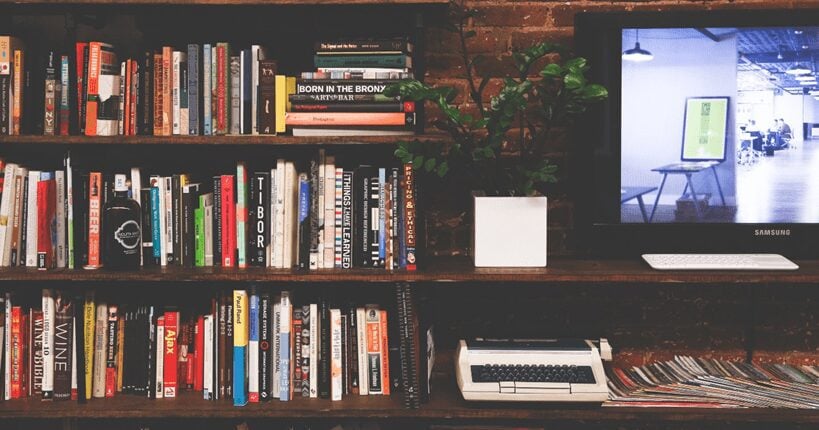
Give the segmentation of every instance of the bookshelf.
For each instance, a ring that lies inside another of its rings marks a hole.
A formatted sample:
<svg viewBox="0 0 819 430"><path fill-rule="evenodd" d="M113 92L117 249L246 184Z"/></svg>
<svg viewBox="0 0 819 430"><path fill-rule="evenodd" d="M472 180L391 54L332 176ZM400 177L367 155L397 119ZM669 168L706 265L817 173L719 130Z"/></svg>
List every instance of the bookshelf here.
<svg viewBox="0 0 819 430"><path fill-rule="evenodd" d="M0 269L0 290L34 290L42 288L95 289L106 294L118 294L116 288L127 288L129 294L155 294L157 287L190 291L202 284L224 290L253 283L266 283L311 293L317 288L353 295L376 289L389 296L391 284L409 282L423 293L451 304L477 292L499 295L509 291L554 291L558 293L602 289L619 299L654 288L691 296L691 284L720 291L729 288L741 295L744 287L779 294L775 287L786 285L810 292L819 282L819 261L798 261L801 270L790 272L660 272L649 269L639 260L596 260L552 257L546 269L504 269L474 268L467 257L431 258L416 272L373 270L322 270L303 272L295 270L156 267L137 271ZM236 408L227 400L213 402L202 400L200 393L185 392L175 400L150 400L128 395L86 402L43 402L33 399L0 402L0 421L24 422L36 419L61 420L70 429L81 419L215 419L346 419L400 421L416 426L435 423L502 424L514 423L539 425L546 422L600 422L602 428L616 424L625 427L637 422L718 422L803 425L819 424L818 411L741 409L602 408L597 406L481 403L467 403L459 396L452 367L452 332L442 345L432 384L432 399L417 410L405 409L400 394L389 396L347 396L341 401L296 398L288 403L271 402ZM252 157L270 149L307 150L320 146L357 156L376 146L378 153L369 157L382 160L389 157L394 145L407 137L353 137L229 136L139 136L115 137L55 136L0 136L0 155L22 154L26 157L60 154L67 149L88 155L95 162L114 160L116 153L135 154L146 160L155 152L167 155L172 165L180 156L191 156L190 163L217 163L217 156L230 152L235 157ZM29 14L87 12L99 6L107 12L119 6L141 18L169 8L173 17L196 10L199 5L230 12L232 17L252 15L256 6L268 16L285 9L284 21L290 18L327 22L329 18L317 15L324 10L343 11L346 18L366 10L390 11L392 18L411 11L399 25L423 35L424 27L417 27L417 17L442 18L447 0L179 0L168 2L157 0L0 0L0 28L4 28L14 13ZM500 314L488 318L497 322L513 316L528 295L506 294ZM250 39L263 29L248 30L239 22L231 22L216 31L219 35L241 34L240 40ZM411 138L444 143L447 137L429 131ZM174 34L173 22L160 21L157 39ZM741 321L741 330L754 334L754 319ZM289 67L294 70L303 66L305 58L298 58ZM342 32L352 27L349 23L326 30ZM482 322L466 322L472 332L482 327ZM304 44L283 50L283 55L304 48ZM445 324L455 317L434 316ZM308 26L295 34L302 35L315 29ZM134 30L130 26L121 37L128 38ZM577 309L582 307L583 296L577 296ZM752 296L754 311L762 306ZM473 318L466 309L456 314ZM390 23L377 23L382 30ZM754 348L753 341L743 346Z"/></svg>

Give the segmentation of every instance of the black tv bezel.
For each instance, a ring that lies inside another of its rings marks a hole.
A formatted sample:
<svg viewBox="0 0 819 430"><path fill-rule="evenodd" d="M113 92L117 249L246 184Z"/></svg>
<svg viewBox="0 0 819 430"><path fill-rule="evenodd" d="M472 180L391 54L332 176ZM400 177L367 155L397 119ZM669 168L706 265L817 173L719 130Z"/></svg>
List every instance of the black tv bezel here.
<svg viewBox="0 0 819 430"><path fill-rule="evenodd" d="M778 223L774 224L697 223L649 224L620 222L620 202L618 198L620 185L620 129L622 28L671 28L819 26L819 8L803 9L630 12L580 12L575 17L575 51L589 60L591 80L606 85L609 90L609 100L591 108L573 130L575 145L569 156L571 198L575 203L574 222L577 250L582 255L606 258L630 258L644 253L767 252L780 253L791 258L819 258L819 224Z"/></svg>

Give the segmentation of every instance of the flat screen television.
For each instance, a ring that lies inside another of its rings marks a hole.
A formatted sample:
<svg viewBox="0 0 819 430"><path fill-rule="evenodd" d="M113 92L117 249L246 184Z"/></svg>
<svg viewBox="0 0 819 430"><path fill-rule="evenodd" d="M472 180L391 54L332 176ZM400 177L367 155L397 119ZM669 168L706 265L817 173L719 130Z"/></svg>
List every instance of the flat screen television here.
<svg viewBox="0 0 819 430"><path fill-rule="evenodd" d="M576 204L575 226L581 249L597 256L631 257L642 253L775 252L797 259L819 256L819 39L819 9L798 10L630 12L626 13L579 13L575 21L575 50L590 61L590 79L609 88L609 100L592 108L578 124L570 160L570 178Z"/></svg>

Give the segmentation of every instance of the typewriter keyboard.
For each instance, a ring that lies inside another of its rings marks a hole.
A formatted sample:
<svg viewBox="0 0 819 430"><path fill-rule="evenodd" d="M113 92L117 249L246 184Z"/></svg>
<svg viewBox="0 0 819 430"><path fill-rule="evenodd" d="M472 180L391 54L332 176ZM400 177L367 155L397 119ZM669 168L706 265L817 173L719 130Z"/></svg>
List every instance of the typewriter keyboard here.
<svg viewBox="0 0 819 430"><path fill-rule="evenodd" d="M505 381L528 382L541 382L585 384L594 384L595 380L591 366L559 365L487 365L471 365L473 382L498 382Z"/></svg>

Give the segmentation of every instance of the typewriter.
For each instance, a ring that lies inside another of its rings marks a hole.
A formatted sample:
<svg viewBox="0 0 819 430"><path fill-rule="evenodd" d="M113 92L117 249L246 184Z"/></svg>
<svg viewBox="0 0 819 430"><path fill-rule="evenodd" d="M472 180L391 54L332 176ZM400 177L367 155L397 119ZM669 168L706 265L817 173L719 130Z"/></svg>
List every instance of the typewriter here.
<svg viewBox="0 0 819 430"><path fill-rule="evenodd" d="M606 339L596 342L578 339L491 339L477 338L473 340L460 340L456 355L456 374L458 386L465 400L494 401L590 402L600 403L608 399L608 390L602 360L611 361L611 348Z"/></svg>

